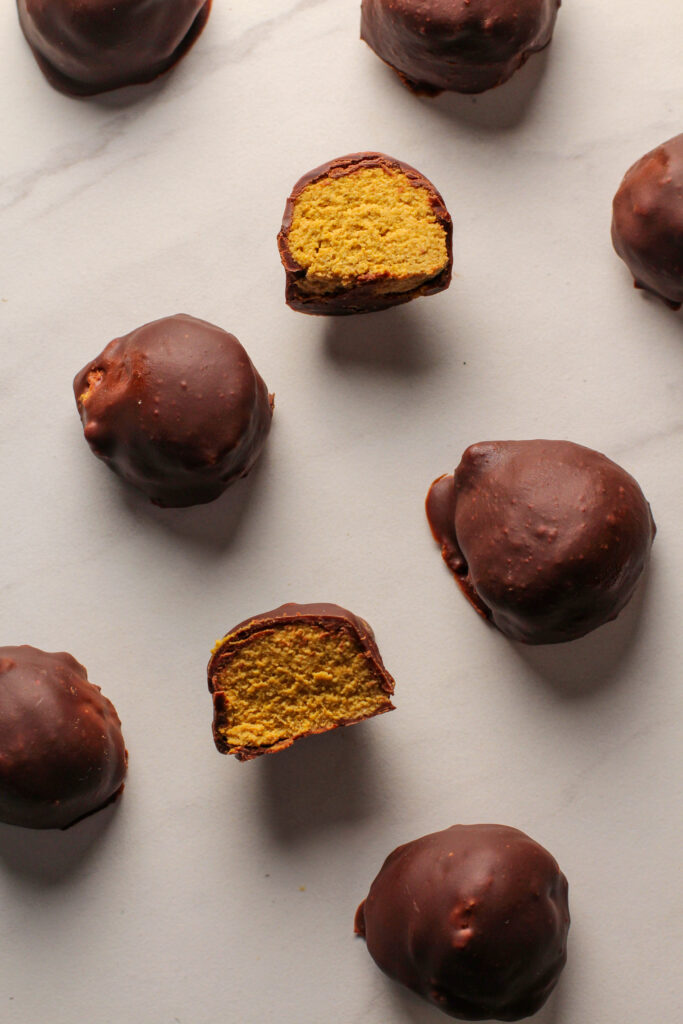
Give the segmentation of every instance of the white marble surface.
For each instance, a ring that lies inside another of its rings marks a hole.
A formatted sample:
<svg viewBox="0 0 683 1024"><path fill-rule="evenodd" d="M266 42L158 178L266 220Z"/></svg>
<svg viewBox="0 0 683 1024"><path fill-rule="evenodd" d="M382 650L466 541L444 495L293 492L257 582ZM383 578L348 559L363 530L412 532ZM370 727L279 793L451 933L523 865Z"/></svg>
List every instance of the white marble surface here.
<svg viewBox="0 0 683 1024"><path fill-rule="evenodd" d="M357 0L218 0L204 35L177 69L154 85L83 102L53 92L38 72L7 0L0 11L1 174L0 337L0 580L2 641L72 651L118 706L130 752L130 777L121 803L62 835L0 827L0 1020L9 1024L261 1024L435 1024L447 1018L382 977L352 932L353 913L384 857L397 843L456 822L499 821L527 830L555 854L569 878L572 916L568 967L537 1024L672 1024L681 1020L681 576L683 316L635 292L608 239L612 196L625 169L644 152L683 129L683 6L670 0L566 0L552 46L503 88L479 98L416 99L360 44ZM474 440L538 436L568 438L602 450L635 474L652 504L658 528L651 571L619 621L572 645L526 650L492 631L469 609L440 559L422 513L426 487ZM125 487L86 449L71 392L72 375L113 336L176 310L212 320L239 335L277 398L275 425L259 469L214 505L187 511L158 511ZM440 187L455 221L455 279L449 291L387 313L338 321L300 316L286 309L275 237L287 192L300 174L326 159L360 149L380 149L416 165ZM246 615L289 600L337 600L369 618L397 684L396 713L243 766L218 755L212 745L204 666L214 638Z"/></svg>

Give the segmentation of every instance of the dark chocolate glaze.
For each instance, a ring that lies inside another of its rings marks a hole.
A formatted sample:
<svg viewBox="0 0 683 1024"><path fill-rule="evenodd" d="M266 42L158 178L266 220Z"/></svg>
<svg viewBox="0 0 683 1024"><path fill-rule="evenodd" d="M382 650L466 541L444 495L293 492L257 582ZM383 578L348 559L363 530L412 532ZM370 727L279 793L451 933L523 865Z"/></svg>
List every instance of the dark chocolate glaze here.
<svg viewBox="0 0 683 1024"><path fill-rule="evenodd" d="M316 168L300 178L287 200L281 229L278 235L278 246L282 262L286 272L286 304L299 312L317 315L347 315L380 311L409 301L419 296L435 294L449 287L452 274L452 222L441 195L429 180L411 166L384 154L371 152L362 152L339 157ZM377 167L397 170L404 174L415 187L426 189L435 217L445 232L448 261L446 267L435 277L407 292L386 294L377 293L377 278L370 277L351 288L327 295L312 295L298 288L298 282L306 276L306 271L294 258L288 245L288 236L297 200L307 186L325 177L342 177L360 170Z"/></svg>
<svg viewBox="0 0 683 1024"><path fill-rule="evenodd" d="M29 646L0 647L0 820L9 824L38 829L65 829L110 803L122 791L128 758L115 707L88 678L85 668L67 653L47 653Z"/></svg>
<svg viewBox="0 0 683 1024"><path fill-rule="evenodd" d="M630 599L648 558L656 529L649 506L637 482L627 472L599 452L565 441L536 440L480 443L467 448L455 473L437 479L430 489L426 504L428 521L445 560L471 604L509 637L528 644L550 644L576 639L616 617Z"/></svg>
<svg viewBox="0 0 683 1024"><path fill-rule="evenodd" d="M201 32L209 16L212 0L66 0L17 0L20 23L25 36L41 69L50 83L65 94L86 96L97 94L125 86L149 82L173 66L187 51Z"/></svg>
<svg viewBox="0 0 683 1024"><path fill-rule="evenodd" d="M457 825L400 846L388 857L356 914L355 931L366 939L370 955L384 972L451 1016L464 1020L517 1020L532 1015L542 1006L557 982L565 962L569 920L567 882L552 855L522 832L504 825Z"/></svg>
<svg viewBox="0 0 683 1024"><path fill-rule="evenodd" d="M219 733L219 727L224 727L229 721L229 706L224 692L219 689L218 675L246 640L257 634L279 629L294 622L302 622L315 625L327 631L345 632L358 643L377 678L379 686L387 695L386 704L367 718L395 709L390 699L395 687L394 680L385 668L371 627L366 621L344 608L332 603L286 603L271 611L254 615L233 627L216 648L208 664L208 687L213 696L214 715L213 728L214 741L219 752L236 756L239 761L247 761L266 753L273 753L290 747L299 736L293 736L269 747L230 747ZM333 728L356 724L364 719L352 719L338 722ZM315 732L328 732L331 728L324 728ZM313 731L301 735L313 735Z"/></svg>
<svg viewBox="0 0 683 1024"><path fill-rule="evenodd" d="M212 501L254 465L270 429L273 399L238 339L220 328L187 315L178 315L151 322L108 344L102 353L77 374L73 387L86 438L93 452L118 474L148 495L155 505L181 507Z"/></svg>
<svg viewBox="0 0 683 1024"><path fill-rule="evenodd" d="M626 174L613 200L612 239L616 252L624 260L634 277L635 286L657 295L673 309L678 310L683 302L683 133L656 148L633 165Z"/></svg>
<svg viewBox="0 0 683 1024"><path fill-rule="evenodd" d="M398 75L409 88L418 93L434 95L446 90L464 93L479 93L502 84L534 53L546 47L550 42L561 0L362 0L361 37Z"/></svg>

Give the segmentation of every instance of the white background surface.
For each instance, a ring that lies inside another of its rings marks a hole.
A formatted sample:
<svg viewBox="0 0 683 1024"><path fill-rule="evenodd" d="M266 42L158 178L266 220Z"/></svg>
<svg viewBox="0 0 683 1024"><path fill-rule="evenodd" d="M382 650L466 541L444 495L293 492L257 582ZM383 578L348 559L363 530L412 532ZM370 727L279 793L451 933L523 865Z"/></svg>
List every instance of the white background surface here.
<svg viewBox="0 0 683 1024"><path fill-rule="evenodd" d="M156 84L83 102L52 91L36 68L9 1L1 8L0 502L1 642L72 651L119 709L130 754L129 782L119 804L61 835L0 826L0 1020L19 1024L390 1024L435 1024L447 1018L381 976L352 930L353 914L386 854L399 843L457 822L495 821L520 827L552 850L570 880L571 925L568 968L537 1024L673 1024L681 1019L680 581L683 574L681 372L683 317L636 292L609 242L611 199L625 170L644 152L681 131L683 8L672 0L573 0L562 5L552 46L503 87L479 98L415 99L359 40L359 4L337 0L217 0L207 28L188 58ZM509 642L473 614L441 560L422 513L426 489L475 440L539 437L568 438L605 452L637 477L652 507L659 530L647 579L618 621L571 645L531 649ZM83 439L70 385L74 373L114 336L178 310L211 320L238 335L277 398L273 432L257 470L215 504L185 511L156 510L92 457ZM287 309L275 240L286 195L299 175L328 158L363 149L379 149L415 165L441 189L455 222L455 278L449 291L382 314L337 320L302 316ZM395 713L244 765L220 756L213 748L205 666L213 640L242 618L288 600L340 602L369 619L397 685Z"/></svg>

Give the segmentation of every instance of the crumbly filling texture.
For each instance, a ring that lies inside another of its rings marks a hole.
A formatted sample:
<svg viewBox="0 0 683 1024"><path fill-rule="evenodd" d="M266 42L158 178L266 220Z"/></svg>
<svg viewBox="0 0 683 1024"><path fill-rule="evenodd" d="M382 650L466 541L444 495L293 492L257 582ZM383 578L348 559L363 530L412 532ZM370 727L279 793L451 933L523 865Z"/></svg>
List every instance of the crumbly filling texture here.
<svg viewBox="0 0 683 1024"><path fill-rule="evenodd" d="M358 284L375 281L377 293L410 291L439 274L448 264L446 232L436 218L427 189L413 184L403 172L381 168L364 168L340 177L325 177L307 186L296 201L288 237L289 248L296 261L306 270L306 275L297 283L300 290L314 294L325 294L349 289Z"/></svg>
<svg viewBox="0 0 683 1024"><path fill-rule="evenodd" d="M219 672L217 686L225 693L228 706L222 721L217 722L218 731L230 747L269 747L283 740L332 728L341 722L369 717L390 703L389 695L381 688L381 679L358 643L347 631L327 630L319 626L306 624L289 624L250 635Z"/></svg>

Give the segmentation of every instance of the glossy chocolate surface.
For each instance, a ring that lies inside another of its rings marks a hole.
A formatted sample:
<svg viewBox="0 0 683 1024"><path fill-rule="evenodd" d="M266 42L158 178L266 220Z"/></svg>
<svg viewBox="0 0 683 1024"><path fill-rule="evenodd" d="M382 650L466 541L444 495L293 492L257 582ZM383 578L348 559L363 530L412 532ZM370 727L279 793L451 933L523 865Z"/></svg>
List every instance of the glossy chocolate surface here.
<svg viewBox="0 0 683 1024"><path fill-rule="evenodd" d="M419 296L435 294L449 287L452 274L452 222L442 197L430 181L418 171L407 164L381 153L364 152L346 155L330 161L312 170L299 179L287 200L281 229L278 235L278 247L286 275L286 304L296 311L317 315L347 315L380 311L409 301ZM298 281L306 276L306 270L294 258L288 245L288 236L297 200L307 186L325 177L340 177L365 169L378 167L398 170L406 176L415 187L423 188L428 192L434 216L445 232L448 262L445 268L435 277L407 292L380 293L372 279L353 288L327 295L313 295L299 289Z"/></svg>
<svg viewBox="0 0 683 1024"><path fill-rule="evenodd" d="M405 84L415 92L431 95L444 91L479 93L502 84L533 54L549 45L561 0L362 0L361 37L399 76Z"/></svg>
<svg viewBox="0 0 683 1024"><path fill-rule="evenodd" d="M613 202L612 238L615 250L626 263L634 277L635 286L659 296L673 309L679 309L683 301L683 133L648 153L629 169L623 180Z"/></svg>
<svg viewBox="0 0 683 1024"><path fill-rule="evenodd" d="M38 829L64 829L110 803L123 788L127 759L119 718L113 705L87 677L86 670L71 655L64 653L47 653L29 646L0 647L0 820L9 824Z"/></svg>
<svg viewBox="0 0 683 1024"><path fill-rule="evenodd" d="M551 644L576 639L616 617L630 599L648 559L655 531L650 507L636 481L618 465L596 451L565 441L536 440L480 443L467 448L455 473L440 478L432 485L427 500L427 517L442 555L471 604L509 637L530 644Z"/></svg>
<svg viewBox="0 0 683 1024"><path fill-rule="evenodd" d="M70 95L92 95L125 86L149 82L173 66L186 52L201 32L209 16L211 0L103 0L17 0L20 23L25 36L43 73L55 88Z"/></svg>
<svg viewBox="0 0 683 1024"><path fill-rule="evenodd" d="M177 315L152 322L110 342L101 354L78 373L73 385L86 439L94 453L125 479L149 496L153 503L174 508L213 501L235 480L245 475L257 459L271 426L273 399L238 339L218 327L186 315Z"/></svg>
<svg viewBox="0 0 683 1024"><path fill-rule="evenodd" d="M398 847L389 855L356 914L355 931L366 939L369 953L384 972L453 1017L464 1020L517 1020L532 1015L541 1007L556 984L565 962L569 917L566 880L553 857L545 849L516 828L488 825L457 825Z"/></svg>
<svg viewBox="0 0 683 1024"><path fill-rule="evenodd" d="M387 695L387 704L377 714L395 709L389 699L395 688L394 679L385 668L371 627L367 622L348 610L333 603L286 603L270 611L252 616L233 627L212 655L207 668L209 690L213 696L214 716L213 735L216 746L220 753L232 754L242 761L250 760L265 753L273 753L293 745L294 738L290 738L270 747L231 747L226 744L217 727L227 714L228 706L224 692L219 689L218 675L245 639L262 631L273 630L298 622L316 625L328 631L342 631L350 634L359 645L371 664L381 686ZM357 724L360 718L337 723L337 727ZM330 731L329 726L321 731Z"/></svg>

